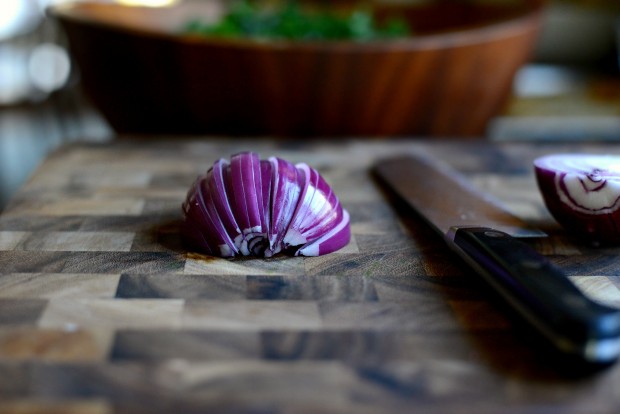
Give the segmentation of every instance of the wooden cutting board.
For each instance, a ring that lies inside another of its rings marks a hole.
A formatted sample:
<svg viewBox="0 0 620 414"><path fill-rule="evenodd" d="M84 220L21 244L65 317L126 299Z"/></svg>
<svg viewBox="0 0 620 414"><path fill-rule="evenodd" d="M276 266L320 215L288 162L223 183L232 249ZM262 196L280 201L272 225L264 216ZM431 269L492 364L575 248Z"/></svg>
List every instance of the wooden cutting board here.
<svg viewBox="0 0 620 414"><path fill-rule="evenodd" d="M320 412L529 413L616 413L620 406L620 369L616 365L588 377L566 378L538 341L444 245L442 240L370 176L370 167L380 157L419 151L446 161L466 174L478 187L495 195L516 214L548 231L551 237L531 243L564 269L590 296L620 306L620 248L594 249L564 235L545 210L533 177L531 161L541 154L569 151L620 152L617 146L502 144L439 141L345 142L215 139L187 140L126 139L103 145L73 144L51 155L0 216L0 411L84 413L141 412L230 412L275 413ZM297 162L305 161L323 173L351 215L353 240L338 253L316 258L217 259L183 250L179 237L180 205L193 179L217 159L242 150L256 150L264 157L275 155Z"/></svg>

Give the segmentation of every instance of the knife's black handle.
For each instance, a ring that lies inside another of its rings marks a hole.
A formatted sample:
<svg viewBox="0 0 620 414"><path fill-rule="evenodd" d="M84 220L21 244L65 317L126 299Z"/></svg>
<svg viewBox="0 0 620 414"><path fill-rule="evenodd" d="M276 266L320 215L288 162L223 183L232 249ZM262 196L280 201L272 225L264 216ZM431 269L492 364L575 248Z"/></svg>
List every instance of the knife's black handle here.
<svg viewBox="0 0 620 414"><path fill-rule="evenodd" d="M567 277L559 268L526 244L502 232L487 228L457 228L452 233L452 247L495 288L524 316L561 351L578 356L589 362L605 363L614 361L620 353L620 311L593 301L583 294Z"/></svg>

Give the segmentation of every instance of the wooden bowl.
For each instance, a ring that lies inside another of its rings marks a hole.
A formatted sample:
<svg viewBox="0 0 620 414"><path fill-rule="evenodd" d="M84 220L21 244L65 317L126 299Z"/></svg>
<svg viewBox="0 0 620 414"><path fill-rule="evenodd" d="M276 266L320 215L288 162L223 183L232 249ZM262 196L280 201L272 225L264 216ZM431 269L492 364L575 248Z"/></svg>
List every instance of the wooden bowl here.
<svg viewBox="0 0 620 414"><path fill-rule="evenodd" d="M184 2L169 8L144 8L85 2L55 6L49 10L65 30L71 50L80 70L84 90L116 131L121 133L261 135L280 136L453 136L474 137L483 135L488 120L499 112L510 94L514 74L529 58L541 25L544 0L472 1L427 1L417 5L394 5L373 3L378 19L399 11L409 20L415 34L405 39L363 42L347 41L260 41L252 39L203 39L179 34L179 29L192 17L216 18L225 6L215 0L204 0L196 2Z"/></svg>

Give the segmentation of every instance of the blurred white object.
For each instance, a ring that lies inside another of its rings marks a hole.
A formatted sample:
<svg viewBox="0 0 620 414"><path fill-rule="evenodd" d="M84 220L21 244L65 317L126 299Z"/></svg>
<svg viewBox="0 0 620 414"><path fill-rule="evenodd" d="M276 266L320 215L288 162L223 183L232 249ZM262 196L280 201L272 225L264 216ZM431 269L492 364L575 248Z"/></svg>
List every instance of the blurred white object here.
<svg viewBox="0 0 620 414"><path fill-rule="evenodd" d="M43 16L36 0L0 0L0 41L25 33L34 29L40 22Z"/></svg>
<svg viewBox="0 0 620 414"><path fill-rule="evenodd" d="M24 69L26 63L28 58L28 51L15 45L9 44L0 44L0 105L14 103L21 100L31 92L28 74Z"/></svg>
<svg viewBox="0 0 620 414"><path fill-rule="evenodd" d="M585 75L579 70L564 66L539 64L530 64L520 69L515 76L513 88L514 95L518 97L550 97L569 93L582 92L586 87L586 82Z"/></svg>
<svg viewBox="0 0 620 414"><path fill-rule="evenodd" d="M65 86L71 72L71 63L66 49L57 44L58 38L55 26L45 18L45 9L52 4L67 0L0 0L0 106L12 105L27 102L38 102L44 99L51 93Z"/></svg>
<svg viewBox="0 0 620 414"><path fill-rule="evenodd" d="M50 93L63 87L69 78L71 67L70 60L67 52L64 48L52 43L44 43L36 46L30 53L28 64L28 72L30 76L30 80L35 87L43 92Z"/></svg>

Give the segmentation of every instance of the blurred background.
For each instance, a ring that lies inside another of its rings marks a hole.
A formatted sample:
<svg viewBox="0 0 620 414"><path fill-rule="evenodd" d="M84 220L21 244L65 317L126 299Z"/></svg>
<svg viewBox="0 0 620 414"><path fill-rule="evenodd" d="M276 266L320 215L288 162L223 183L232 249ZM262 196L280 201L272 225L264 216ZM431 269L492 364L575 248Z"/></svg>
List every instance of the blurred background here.
<svg viewBox="0 0 620 414"><path fill-rule="evenodd" d="M517 73L511 99L500 115L489 123L484 139L497 140L620 140L620 78L618 46L620 37L620 0L550 0L544 19L543 29L530 62ZM62 0L0 0L0 211L16 190L30 175L48 153L64 143L74 141L100 142L113 139L113 130L93 107L80 89L80 76L68 51L63 32L46 15L45 8ZM168 5L175 0L117 0L117 2L158 7Z"/></svg>

